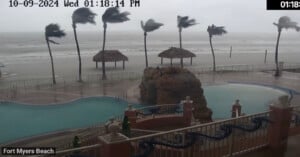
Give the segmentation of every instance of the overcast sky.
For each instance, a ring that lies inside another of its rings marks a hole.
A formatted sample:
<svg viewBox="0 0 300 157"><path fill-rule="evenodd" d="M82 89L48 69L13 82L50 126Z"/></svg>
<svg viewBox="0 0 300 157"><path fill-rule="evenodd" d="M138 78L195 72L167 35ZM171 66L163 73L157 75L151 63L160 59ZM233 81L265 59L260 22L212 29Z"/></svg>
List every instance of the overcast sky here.
<svg viewBox="0 0 300 157"><path fill-rule="evenodd" d="M131 20L122 24L110 24L108 30L116 30L125 31L129 30L140 31L140 20L147 20L148 18L152 18L166 25L159 30L164 31L173 31L177 30L176 23L176 15L186 15L196 19L199 25L190 28L186 31L206 31L206 29L209 24L224 25L229 32L273 32L277 30L272 23L278 20L279 17L285 15L289 16L300 24L300 11L266 11L266 0L140 0L141 7L131 8L127 7L121 8L121 11L128 11L132 14L129 16ZM26 8L22 7L14 8L9 8L9 0L0 0L0 22L1 20L0 29L1 32L35 32L44 31L45 26L50 23L58 23L66 31L72 31L71 21L72 12L77 8L67 8L63 7L57 8L40 8L36 7L32 8ZM101 16L106 8L95 7L90 9L99 15L96 18L97 25L80 25L77 30L84 31L99 31L102 27ZM125 5L129 5L130 0L125 0ZM62 5L63 0L60 0Z"/></svg>

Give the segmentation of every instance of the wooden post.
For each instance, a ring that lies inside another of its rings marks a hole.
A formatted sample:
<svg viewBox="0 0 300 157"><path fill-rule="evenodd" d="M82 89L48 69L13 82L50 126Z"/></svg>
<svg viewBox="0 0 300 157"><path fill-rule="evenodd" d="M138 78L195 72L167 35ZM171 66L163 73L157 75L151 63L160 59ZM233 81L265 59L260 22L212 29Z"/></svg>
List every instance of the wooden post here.
<svg viewBox="0 0 300 157"><path fill-rule="evenodd" d="M230 56L229 56L231 59L232 55L232 45L230 48Z"/></svg>
<svg viewBox="0 0 300 157"><path fill-rule="evenodd" d="M267 50L265 50L265 54L264 63L266 63L267 55Z"/></svg>
<svg viewBox="0 0 300 157"><path fill-rule="evenodd" d="M98 69L98 62L96 60L96 69Z"/></svg>
<svg viewBox="0 0 300 157"><path fill-rule="evenodd" d="M181 64L181 68L183 68L183 58L180 59Z"/></svg>
<svg viewBox="0 0 300 157"><path fill-rule="evenodd" d="M125 60L123 60L123 71L125 68Z"/></svg>
<svg viewBox="0 0 300 157"><path fill-rule="evenodd" d="M192 66L193 59L192 61L193 58L191 56L190 63Z"/></svg>
<svg viewBox="0 0 300 157"><path fill-rule="evenodd" d="M171 62L171 67L173 65L172 61L172 57L170 60Z"/></svg>
<svg viewBox="0 0 300 157"><path fill-rule="evenodd" d="M163 57L161 57L161 66L163 63Z"/></svg>
<svg viewBox="0 0 300 157"><path fill-rule="evenodd" d="M117 66L117 64L115 60L115 69Z"/></svg>

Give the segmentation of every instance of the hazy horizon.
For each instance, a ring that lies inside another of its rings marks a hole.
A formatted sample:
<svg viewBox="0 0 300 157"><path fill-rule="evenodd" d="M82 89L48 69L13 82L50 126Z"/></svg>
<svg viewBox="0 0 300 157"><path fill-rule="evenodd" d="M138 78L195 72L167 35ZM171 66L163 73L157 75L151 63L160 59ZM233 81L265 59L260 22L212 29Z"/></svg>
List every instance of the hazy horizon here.
<svg viewBox="0 0 300 157"><path fill-rule="evenodd" d="M155 0L140 0L141 7L120 7L121 11L128 11L132 14L128 17L132 20L121 24L109 24L108 31L141 31L140 24L140 20L145 20L152 18L159 22L165 23L157 32L164 32L169 31L173 32L177 31L176 22L176 15L189 16L195 19L199 24L184 30L186 32L205 32L208 25L213 24L225 26L228 32L254 32L258 33L263 32L268 32L272 33L277 31L275 25L274 27L273 22L277 22L280 16L290 16L293 21L300 22L300 16L299 11L266 11L266 0L254 0L250 1L232 0L203 0L199 1L189 0L167 0L163 1ZM30 8L26 8L21 6L16 8L11 8L8 6L9 0L5 1L1 0L0 5L1 23L0 28L0 32L43 32L46 25L53 23L57 23L66 31L72 31L71 22L71 18L73 11L78 8L68 8L64 7L52 8L40 8L36 7ZM97 7L89 8L98 15L95 20L96 20L97 25L86 24L86 25L78 25L78 31L102 31L102 25L101 16L106 8ZM128 4L130 0L124 0L125 4ZM83 0L78 0L82 3L83 3Z"/></svg>

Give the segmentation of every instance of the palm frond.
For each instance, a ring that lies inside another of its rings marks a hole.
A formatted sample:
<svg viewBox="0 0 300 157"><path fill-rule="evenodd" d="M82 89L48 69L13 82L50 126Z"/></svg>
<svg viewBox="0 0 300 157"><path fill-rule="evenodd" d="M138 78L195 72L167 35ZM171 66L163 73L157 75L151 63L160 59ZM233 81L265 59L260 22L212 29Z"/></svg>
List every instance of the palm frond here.
<svg viewBox="0 0 300 157"><path fill-rule="evenodd" d="M177 26L180 28L187 28L189 27L197 24L195 19L189 19L189 17L187 16L182 16L184 17L178 16L177 17Z"/></svg>
<svg viewBox="0 0 300 157"><path fill-rule="evenodd" d="M226 31L224 26L216 26L213 24L210 26L208 26L207 31L208 32L210 36L218 35L222 35L227 33L227 31Z"/></svg>
<svg viewBox="0 0 300 157"><path fill-rule="evenodd" d="M140 24L141 22L141 27L145 33L145 30L146 32L144 22L141 20Z"/></svg>
<svg viewBox="0 0 300 157"><path fill-rule="evenodd" d="M53 37L60 38L65 36L66 35L64 31L59 28L61 27L57 24L50 24L46 26L45 29L45 34L47 38Z"/></svg>
<svg viewBox="0 0 300 157"><path fill-rule="evenodd" d="M141 25L143 30L146 32L151 32L161 27L162 26L164 25L161 23L156 22L152 19L149 19L149 21L148 19L144 25L143 21L141 21Z"/></svg>
<svg viewBox="0 0 300 157"><path fill-rule="evenodd" d="M96 15L96 14L92 12L89 8L79 8L74 11L72 16L72 20L74 24L81 23L79 24L84 24L88 23L95 24L95 20L94 19Z"/></svg>
<svg viewBox="0 0 300 157"><path fill-rule="evenodd" d="M300 31L300 27L296 24L298 23L293 21L289 18L291 17L285 16L283 16L279 18L278 23L273 23L274 25L278 27L278 29L283 29L281 28L290 29L295 29L296 31Z"/></svg>
<svg viewBox="0 0 300 157"><path fill-rule="evenodd" d="M60 44L54 41L49 39L48 41L53 44L59 45Z"/></svg>
<svg viewBox="0 0 300 157"><path fill-rule="evenodd" d="M118 10L120 9L116 7L112 7L107 9L106 10L102 16L102 21L106 23L106 22L111 23L119 23L124 22L129 20L129 18L127 16L131 14L128 12L122 12L122 13Z"/></svg>

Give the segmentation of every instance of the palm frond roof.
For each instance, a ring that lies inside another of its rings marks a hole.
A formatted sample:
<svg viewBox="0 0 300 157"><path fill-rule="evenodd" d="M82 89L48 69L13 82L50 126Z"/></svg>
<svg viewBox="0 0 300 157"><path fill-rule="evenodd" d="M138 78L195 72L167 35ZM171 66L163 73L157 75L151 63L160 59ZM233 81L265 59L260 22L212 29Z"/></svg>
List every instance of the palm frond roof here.
<svg viewBox="0 0 300 157"><path fill-rule="evenodd" d="M128 61L128 57L121 53L120 51L116 50L105 50L103 54L103 51L101 51L98 53L93 57L93 61L97 62L101 62L103 61L102 59L104 53L104 56L105 62L109 62L122 61Z"/></svg>
<svg viewBox="0 0 300 157"><path fill-rule="evenodd" d="M197 56L193 53L187 50L180 48L172 47L160 53L159 54L158 56L160 57L167 58L188 58L195 57Z"/></svg>

